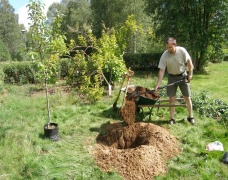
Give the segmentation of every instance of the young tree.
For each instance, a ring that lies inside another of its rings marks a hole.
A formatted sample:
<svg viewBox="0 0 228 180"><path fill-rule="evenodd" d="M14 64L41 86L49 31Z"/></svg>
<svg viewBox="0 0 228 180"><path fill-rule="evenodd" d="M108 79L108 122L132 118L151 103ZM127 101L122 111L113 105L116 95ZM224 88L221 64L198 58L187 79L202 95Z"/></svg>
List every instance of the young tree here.
<svg viewBox="0 0 228 180"><path fill-rule="evenodd" d="M61 20L60 16L55 17L51 27L46 23L46 17L43 13L44 4L43 6L40 1L30 0L30 3L28 5L29 13L29 18L31 21L30 28L29 30L31 35L31 39L33 43L31 51L29 53L34 59L39 57L38 65L39 69L37 73L37 77L43 82L45 87L47 107L48 113L48 125L51 121L50 110L48 90L48 84L51 80L56 78L57 68L58 62L62 54L66 54L67 50L64 40L64 36L62 35L60 30Z"/></svg>

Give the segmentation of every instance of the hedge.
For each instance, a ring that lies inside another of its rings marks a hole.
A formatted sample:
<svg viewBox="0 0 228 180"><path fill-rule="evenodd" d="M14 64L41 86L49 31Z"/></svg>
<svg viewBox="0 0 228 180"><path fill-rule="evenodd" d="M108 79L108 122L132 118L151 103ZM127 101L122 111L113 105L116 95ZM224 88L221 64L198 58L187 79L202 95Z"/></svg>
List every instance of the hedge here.
<svg viewBox="0 0 228 180"><path fill-rule="evenodd" d="M152 53L154 54L149 53L145 53L131 54L127 53L125 54L124 54L123 58L127 67L127 68L131 68L133 70L147 70L156 69L158 68L158 64L162 53Z"/></svg>
<svg viewBox="0 0 228 180"><path fill-rule="evenodd" d="M20 84L35 83L35 73L36 65L35 63L25 62L11 62L13 63L8 63L3 65L4 81L5 83Z"/></svg>
<svg viewBox="0 0 228 180"><path fill-rule="evenodd" d="M20 84L26 84L30 83L31 84L38 83L36 79L37 63L35 62L28 62L24 61L22 62L17 62L5 63L1 63L2 67L1 71L3 75L0 75L1 80L6 83L22 85ZM68 74L69 64L69 59L61 59L58 70L59 72L59 79L65 78Z"/></svg>
<svg viewBox="0 0 228 180"><path fill-rule="evenodd" d="M35 62L20 61L20 62L1 63L1 66L2 70L0 73L0 80L1 80L6 83L17 84L38 83L36 80L37 63ZM133 70L148 70L157 69L158 64L161 56L163 54L159 53L154 54L144 53L140 53L136 54L124 54L123 58L127 67L132 69ZM59 79L63 79L68 76L68 72L70 65L70 59L66 58L62 59L61 59L59 64L58 71L58 77Z"/></svg>

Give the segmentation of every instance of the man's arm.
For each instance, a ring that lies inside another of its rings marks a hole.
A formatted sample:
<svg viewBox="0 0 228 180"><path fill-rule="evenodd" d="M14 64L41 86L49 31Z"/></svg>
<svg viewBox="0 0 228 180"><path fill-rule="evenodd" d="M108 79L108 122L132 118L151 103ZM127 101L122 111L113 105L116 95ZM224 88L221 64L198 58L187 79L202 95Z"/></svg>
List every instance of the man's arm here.
<svg viewBox="0 0 228 180"><path fill-rule="evenodd" d="M165 70L161 69L160 68L158 75L158 79L157 84L155 88L156 92L160 86L162 82L162 80L164 76Z"/></svg>
<svg viewBox="0 0 228 180"><path fill-rule="evenodd" d="M188 81L190 84L191 78L192 80L194 66L191 59L188 59L187 64L189 73L188 76Z"/></svg>

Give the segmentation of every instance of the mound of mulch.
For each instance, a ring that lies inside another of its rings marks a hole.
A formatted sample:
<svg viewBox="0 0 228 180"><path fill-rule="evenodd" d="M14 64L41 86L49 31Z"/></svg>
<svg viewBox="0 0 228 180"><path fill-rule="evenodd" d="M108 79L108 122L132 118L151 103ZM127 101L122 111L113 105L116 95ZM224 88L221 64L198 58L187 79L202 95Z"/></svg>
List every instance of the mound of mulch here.
<svg viewBox="0 0 228 180"><path fill-rule="evenodd" d="M148 92L140 95L153 100L157 100L161 97L154 91L149 91L149 89L138 86L127 95L125 105L121 108L120 113L124 120L124 123L115 123L107 125L101 129L101 132L96 139L98 144L95 147L91 152L99 168L106 172L114 171L118 173L127 180L134 180L138 179L142 180L147 179L153 179L155 176L165 174L167 170L166 160L173 157L181 152L178 145L179 143L174 136L170 134L168 130L162 127L149 123L135 123L136 110L137 106L137 100L138 96L133 95L143 92Z"/></svg>
<svg viewBox="0 0 228 180"><path fill-rule="evenodd" d="M100 134L97 138L98 143L93 151L93 155L95 159L97 164L103 171L107 172L111 171L115 171L128 180L132 179L151 179L155 176L163 174L167 172L166 160L171 158L177 154L181 152L178 145L178 142L174 136L170 134L168 130L162 127L155 125L151 123L144 123L135 123L130 126L124 126L120 123L111 124L105 127L104 132L107 132L104 135Z"/></svg>

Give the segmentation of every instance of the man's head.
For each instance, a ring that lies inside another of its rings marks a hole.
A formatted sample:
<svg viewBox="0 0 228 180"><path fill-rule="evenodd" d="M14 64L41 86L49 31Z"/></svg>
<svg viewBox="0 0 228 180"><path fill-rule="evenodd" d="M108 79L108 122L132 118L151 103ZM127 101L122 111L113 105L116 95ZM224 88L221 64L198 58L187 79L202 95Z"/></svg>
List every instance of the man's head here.
<svg viewBox="0 0 228 180"><path fill-rule="evenodd" d="M170 37L166 39L166 48L170 54L174 54L176 50L176 39L172 37Z"/></svg>

